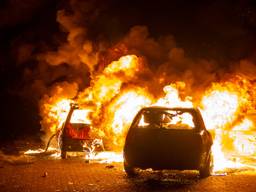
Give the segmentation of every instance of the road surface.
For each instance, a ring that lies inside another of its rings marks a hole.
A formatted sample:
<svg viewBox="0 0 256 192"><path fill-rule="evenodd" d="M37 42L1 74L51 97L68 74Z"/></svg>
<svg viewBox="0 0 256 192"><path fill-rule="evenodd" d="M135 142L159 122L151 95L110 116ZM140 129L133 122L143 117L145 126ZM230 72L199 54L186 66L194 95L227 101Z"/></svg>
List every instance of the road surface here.
<svg viewBox="0 0 256 192"><path fill-rule="evenodd" d="M0 192L6 192L10 191L27 192L31 191L42 192L53 191L51 192L66 191L96 192L103 191L116 192L135 191L188 191L217 192L228 191L233 192L237 191L256 192L256 172L252 171L239 171L231 172L226 175L217 175L211 176L205 179L199 179L197 172L154 172L146 171L142 173L136 178L128 178L123 170L122 163L100 164L102 163L85 163L84 159L71 158L66 160L45 158L41 157L33 158L26 157L20 158L10 157L7 159L2 157L2 161L0 157Z"/></svg>

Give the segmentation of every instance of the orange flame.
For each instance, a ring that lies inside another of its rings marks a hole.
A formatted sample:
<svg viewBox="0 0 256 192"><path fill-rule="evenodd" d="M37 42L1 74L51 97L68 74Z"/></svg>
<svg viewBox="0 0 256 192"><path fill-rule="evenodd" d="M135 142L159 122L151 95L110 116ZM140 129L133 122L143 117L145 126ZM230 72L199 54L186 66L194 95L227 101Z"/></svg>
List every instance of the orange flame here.
<svg viewBox="0 0 256 192"><path fill-rule="evenodd" d="M107 108L106 113L106 122L102 124L109 130L109 134L111 135L109 139L113 140L113 144L117 146L122 146L124 143L125 134L126 134L129 127L133 119L136 114L142 107L150 105L152 102L152 97L146 92L142 89L138 89L129 90L125 91L118 96Z"/></svg>
<svg viewBox="0 0 256 192"><path fill-rule="evenodd" d="M175 107L193 107L193 105L190 97L186 97L184 101L183 101L180 99L178 90L176 86L176 84L172 84L165 86L163 90L165 94L165 96L164 97L159 99L154 105L162 106Z"/></svg>
<svg viewBox="0 0 256 192"><path fill-rule="evenodd" d="M187 96L182 99L180 95L181 89L185 89L185 82L172 83L163 87L164 96L156 99L146 89L139 86L129 85L130 81L135 79L137 75L143 67L140 61L140 58L134 55L122 56L118 61L113 61L100 73L95 75L92 79L91 86L79 93L77 103L84 107L86 119L87 123L92 123L95 131L114 146L122 147L124 141L125 135L132 120L139 109L145 106L154 105L172 107L191 107L196 106L191 97ZM255 126L254 121L246 118L246 111L252 108L253 93L252 85L246 80L241 77L236 77L224 83L213 83L211 88L204 93L200 103L200 107L206 126L212 133L214 137L214 143L212 149L214 157L214 171L222 170L228 167L238 167L242 166L242 162L229 158L231 154L242 154L256 156L255 136L251 132ZM46 109L43 117L48 124L48 129L54 134L65 120L70 106L71 100L65 99L56 99L56 102L46 103L42 103ZM86 115L89 111L88 105L94 105L91 117ZM188 124L192 121L185 116L184 118Z"/></svg>
<svg viewBox="0 0 256 192"><path fill-rule="evenodd" d="M212 149L214 157L214 171L222 170L226 168L236 167L240 167L243 165L239 162L230 160L227 158L228 154L224 152L224 144L229 142L225 140L225 133L230 137L236 138L232 140L227 144L235 146L232 152L233 154L241 152L241 145L237 141L240 136L241 132L234 132L234 130L248 130L251 124L251 122L247 119L241 119L243 120L240 124L233 127L235 122L240 120L238 118L244 115L242 109L246 107L249 103L246 88L240 87L235 83L231 82L223 84L213 84L211 90L203 97L202 102L202 114L206 125L208 129L213 130L215 135L214 139L214 143ZM256 152L247 140L246 147L244 148L249 149L251 154ZM229 132L226 131L229 130Z"/></svg>

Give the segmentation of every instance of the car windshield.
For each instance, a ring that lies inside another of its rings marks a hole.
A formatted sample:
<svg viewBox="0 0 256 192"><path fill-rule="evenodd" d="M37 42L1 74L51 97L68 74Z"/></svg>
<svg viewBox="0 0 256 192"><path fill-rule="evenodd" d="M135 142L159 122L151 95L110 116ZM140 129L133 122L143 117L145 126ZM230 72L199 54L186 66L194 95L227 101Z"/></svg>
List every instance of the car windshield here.
<svg viewBox="0 0 256 192"><path fill-rule="evenodd" d="M191 113L187 111L175 110L154 110L150 109L152 110L145 110L141 113L137 122L137 126L135 127L142 128L157 128L176 129L191 129L195 128L193 117Z"/></svg>

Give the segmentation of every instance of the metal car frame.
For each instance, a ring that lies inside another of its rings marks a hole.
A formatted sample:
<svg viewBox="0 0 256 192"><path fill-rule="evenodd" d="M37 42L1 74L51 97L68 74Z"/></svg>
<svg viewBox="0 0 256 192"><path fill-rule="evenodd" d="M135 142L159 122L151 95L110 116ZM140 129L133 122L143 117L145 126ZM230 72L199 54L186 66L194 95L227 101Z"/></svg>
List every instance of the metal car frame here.
<svg viewBox="0 0 256 192"><path fill-rule="evenodd" d="M206 129L202 117L199 110L194 108L177 108L155 107L148 107L140 110L134 119L127 134L124 149L124 169L129 176L135 176L137 168L144 169L151 168L155 170L171 169L180 170L199 170L201 177L206 177L210 175L213 164L213 160L211 152L212 140L211 134ZM158 111L168 110L188 112L192 114L195 127L193 130L180 130L160 128L150 129L145 129L137 128L136 126L142 113L147 110Z"/></svg>

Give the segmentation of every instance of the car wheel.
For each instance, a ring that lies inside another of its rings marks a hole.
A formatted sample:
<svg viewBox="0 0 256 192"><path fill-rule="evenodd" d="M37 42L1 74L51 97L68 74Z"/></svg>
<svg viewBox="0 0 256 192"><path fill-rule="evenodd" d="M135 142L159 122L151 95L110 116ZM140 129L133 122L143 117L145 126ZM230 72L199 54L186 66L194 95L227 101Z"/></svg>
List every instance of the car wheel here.
<svg viewBox="0 0 256 192"><path fill-rule="evenodd" d="M126 173L129 177L134 177L138 175L138 172L135 170L137 169L129 165L124 161L124 169Z"/></svg>
<svg viewBox="0 0 256 192"><path fill-rule="evenodd" d="M201 178L205 178L211 175L213 168L213 158L212 153L210 153L207 159L207 160L202 168L200 168L199 173Z"/></svg>
<svg viewBox="0 0 256 192"><path fill-rule="evenodd" d="M67 157L67 152L63 150L61 150L61 157L62 159L66 159Z"/></svg>

